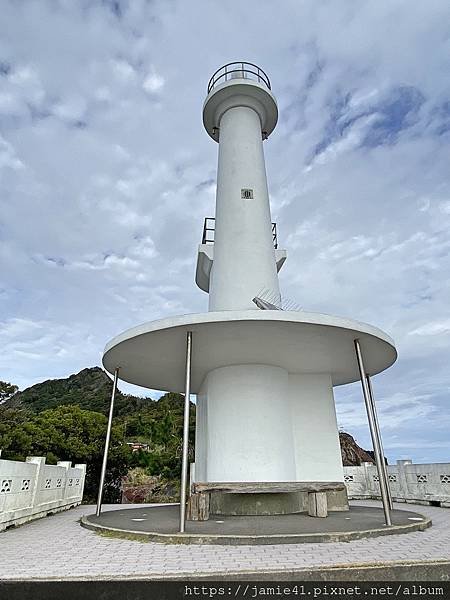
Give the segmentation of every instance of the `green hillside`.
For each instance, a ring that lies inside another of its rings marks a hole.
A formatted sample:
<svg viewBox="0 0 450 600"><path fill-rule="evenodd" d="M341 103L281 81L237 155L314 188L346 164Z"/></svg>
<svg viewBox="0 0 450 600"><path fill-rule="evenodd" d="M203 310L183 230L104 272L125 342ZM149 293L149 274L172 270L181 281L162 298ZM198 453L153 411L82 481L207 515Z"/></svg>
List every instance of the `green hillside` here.
<svg viewBox="0 0 450 600"><path fill-rule="evenodd" d="M106 414L108 413L112 389L112 381L100 367L82 369L79 373L71 375L67 378L50 380L34 385L21 392L15 394L5 402L3 406L27 409L35 413L62 405L77 405L81 408ZM129 414L143 408L149 401L130 395L125 395L118 391L115 401L115 411L117 415Z"/></svg>
<svg viewBox="0 0 450 600"><path fill-rule="evenodd" d="M99 367L82 370L66 379L50 380L33 386L15 394L0 404L0 446L2 458L23 460L30 455L46 456L48 463L54 464L59 460L70 460L76 463L88 463L85 491L85 501L95 501L101 465L112 386L111 380ZM160 477L176 490L181 466L181 453L183 422L184 396L168 392L157 400L126 395L119 392L116 398L107 476L105 484L105 502L116 502L120 500L120 482L130 469L140 467L149 475ZM195 432L195 405L191 404L191 420L189 453L192 461ZM138 441L148 444L148 451L132 452L127 443Z"/></svg>

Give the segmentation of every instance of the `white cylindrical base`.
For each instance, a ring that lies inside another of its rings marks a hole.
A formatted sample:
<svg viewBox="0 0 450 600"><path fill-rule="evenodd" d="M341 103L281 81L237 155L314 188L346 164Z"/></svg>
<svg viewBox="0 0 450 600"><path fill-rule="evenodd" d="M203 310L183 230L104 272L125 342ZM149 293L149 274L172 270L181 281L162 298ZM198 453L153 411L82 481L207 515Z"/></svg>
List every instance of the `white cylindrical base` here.
<svg viewBox="0 0 450 600"><path fill-rule="evenodd" d="M247 481L295 481L295 469L293 439L289 411L288 386L288 375L286 371L277 367L261 365L240 365L220 368L210 372L205 383L207 403L206 481Z"/></svg>
<svg viewBox="0 0 450 600"><path fill-rule="evenodd" d="M300 481L343 481L343 470L331 377L326 374L289 374L289 396L291 408L292 427L295 448L296 478Z"/></svg>
<svg viewBox="0 0 450 600"><path fill-rule="evenodd" d="M343 470L331 379L329 374L292 374L281 368L267 365L242 365L218 368L208 374L197 397L196 455L196 481L246 482L257 481L343 481Z"/></svg>

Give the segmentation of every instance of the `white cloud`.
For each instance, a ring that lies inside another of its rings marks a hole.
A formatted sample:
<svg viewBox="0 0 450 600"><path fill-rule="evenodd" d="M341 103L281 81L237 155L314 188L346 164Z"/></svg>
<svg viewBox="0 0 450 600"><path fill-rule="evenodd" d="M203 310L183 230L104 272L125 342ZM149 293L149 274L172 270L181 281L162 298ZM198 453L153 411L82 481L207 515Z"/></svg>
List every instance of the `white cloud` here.
<svg viewBox="0 0 450 600"><path fill-rule="evenodd" d="M450 318L442 321L432 321L425 324L417 328L410 332L410 335L426 336L430 336L446 334L450 334Z"/></svg>
<svg viewBox="0 0 450 600"><path fill-rule="evenodd" d="M129 83L136 79L136 74L135 70L130 63L124 60L114 60L113 63L113 69L116 76L121 82L125 83Z"/></svg>
<svg viewBox="0 0 450 600"><path fill-rule="evenodd" d="M13 147L9 142L0 136L0 169L7 167L13 169L22 169L24 166L21 160L17 157Z"/></svg>
<svg viewBox="0 0 450 600"><path fill-rule="evenodd" d="M72 96L65 99L64 101L56 103L53 107L52 111L54 115L64 120L70 120L74 121L82 119L84 116L87 108L85 99L79 96L77 97Z"/></svg>
<svg viewBox="0 0 450 600"><path fill-rule="evenodd" d="M160 75L154 72L152 72L147 75L143 81L142 86L145 91L151 94L157 92L163 88L165 83L165 79Z"/></svg>
<svg viewBox="0 0 450 600"><path fill-rule="evenodd" d="M312 165L308 166L307 171L311 169L316 164L322 165L337 158L342 153L346 153L358 147L362 142L368 130L377 120L377 115L370 115L370 116L356 120L353 126L348 128L345 135L343 136L337 141L331 144L323 151L316 156Z"/></svg>

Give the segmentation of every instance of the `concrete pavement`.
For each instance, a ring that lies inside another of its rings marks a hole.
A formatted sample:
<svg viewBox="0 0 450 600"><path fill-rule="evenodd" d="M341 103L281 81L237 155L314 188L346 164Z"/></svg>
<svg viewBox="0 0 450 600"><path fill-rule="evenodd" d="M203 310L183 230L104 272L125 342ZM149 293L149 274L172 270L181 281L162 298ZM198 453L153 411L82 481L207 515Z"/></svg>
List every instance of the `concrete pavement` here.
<svg viewBox="0 0 450 600"><path fill-rule="evenodd" d="M433 520L433 526L422 532L343 542L253 546L194 546L170 545L104 537L81 527L78 521L83 514L92 514L96 507L85 505L0 533L0 579L5 579L140 578L196 577L201 575L254 574L276 571L284 572L321 567L365 565L397 561L410 563L416 561L450 561L450 509L397 503L396 508L422 513ZM357 501L354 505L379 506L375 501ZM118 509L117 505L109 505L104 510Z"/></svg>

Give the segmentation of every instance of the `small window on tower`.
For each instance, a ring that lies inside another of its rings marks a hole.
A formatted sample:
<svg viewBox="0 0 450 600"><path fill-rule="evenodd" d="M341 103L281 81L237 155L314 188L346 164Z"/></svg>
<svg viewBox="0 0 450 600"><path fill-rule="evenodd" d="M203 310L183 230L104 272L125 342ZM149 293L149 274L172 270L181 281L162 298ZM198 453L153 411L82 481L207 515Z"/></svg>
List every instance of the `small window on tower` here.
<svg viewBox="0 0 450 600"><path fill-rule="evenodd" d="M244 199L253 199L253 189L246 188L242 188L244 189L241 189L241 198Z"/></svg>

